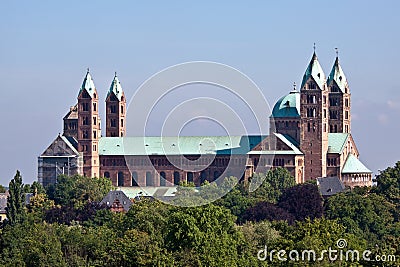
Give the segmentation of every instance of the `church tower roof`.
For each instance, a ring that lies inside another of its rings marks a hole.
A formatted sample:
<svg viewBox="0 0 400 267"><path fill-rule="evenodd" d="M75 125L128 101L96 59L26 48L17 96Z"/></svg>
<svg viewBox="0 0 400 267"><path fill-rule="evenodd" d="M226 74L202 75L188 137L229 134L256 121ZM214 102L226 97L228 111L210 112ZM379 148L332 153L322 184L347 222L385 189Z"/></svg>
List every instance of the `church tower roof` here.
<svg viewBox="0 0 400 267"><path fill-rule="evenodd" d="M320 64L316 55L315 50L312 57L312 58L306 70L302 81L301 88L303 88L306 83L311 76L315 81L321 90L324 88L323 86L325 82L325 75Z"/></svg>
<svg viewBox="0 0 400 267"><path fill-rule="evenodd" d="M90 74L89 69L87 69L87 72L82 84L81 89L80 87L79 96L83 90L87 90L86 91L92 98L95 91L95 86L92 78Z"/></svg>
<svg viewBox="0 0 400 267"><path fill-rule="evenodd" d="M284 96L277 101L273 108L272 115L270 116L276 118L289 117L296 117L294 118L300 117L300 94L298 91L294 90L289 93L289 94Z"/></svg>
<svg viewBox="0 0 400 267"><path fill-rule="evenodd" d="M118 99L120 102L123 94L123 92L122 87L116 73L115 74L114 78L110 86L110 88L107 94L107 98L106 96L107 99L111 93L115 93L114 94Z"/></svg>
<svg viewBox="0 0 400 267"><path fill-rule="evenodd" d="M327 81L327 86L331 85L334 81L342 92L343 93L345 93L345 89L347 85L347 80L345 75L339 63L339 59L338 56L337 56L331 71Z"/></svg>

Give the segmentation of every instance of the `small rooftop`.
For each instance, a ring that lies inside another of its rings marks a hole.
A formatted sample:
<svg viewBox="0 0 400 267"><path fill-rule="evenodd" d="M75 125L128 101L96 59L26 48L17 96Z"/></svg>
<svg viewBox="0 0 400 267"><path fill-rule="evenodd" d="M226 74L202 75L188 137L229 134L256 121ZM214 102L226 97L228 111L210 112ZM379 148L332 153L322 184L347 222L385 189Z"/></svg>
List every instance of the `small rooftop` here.
<svg viewBox="0 0 400 267"><path fill-rule="evenodd" d="M345 187L343 183L339 178L335 176L336 177L323 177L317 178L317 184L320 192L322 196L330 196L344 191Z"/></svg>
<svg viewBox="0 0 400 267"><path fill-rule="evenodd" d="M349 154L342 170L343 175L344 174L347 173L351 174L352 173L372 173L372 171L367 168L357 157L352 154Z"/></svg>

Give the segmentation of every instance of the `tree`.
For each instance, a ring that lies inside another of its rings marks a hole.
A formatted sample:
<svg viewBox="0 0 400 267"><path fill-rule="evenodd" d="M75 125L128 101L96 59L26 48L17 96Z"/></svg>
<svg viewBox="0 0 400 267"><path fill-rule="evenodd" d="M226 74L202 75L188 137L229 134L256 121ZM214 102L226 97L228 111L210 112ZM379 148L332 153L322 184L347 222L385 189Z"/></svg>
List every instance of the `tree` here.
<svg viewBox="0 0 400 267"><path fill-rule="evenodd" d="M6 192L6 188L2 185L0 185L0 193L5 193Z"/></svg>
<svg viewBox="0 0 400 267"><path fill-rule="evenodd" d="M395 219L396 210L393 204L387 201L383 196L368 192L362 194L358 194L354 192L341 193L328 198L325 209L326 217L330 219L337 219L346 227L348 232L361 236L369 240L371 243L376 242L387 233Z"/></svg>
<svg viewBox="0 0 400 267"><path fill-rule="evenodd" d="M52 185L47 188L47 193L50 199L54 200L55 204L60 205L72 205L76 207L82 207L88 202L94 201L97 202L101 201L104 196L111 190L112 186L111 181L106 178L91 178L85 177L78 175L70 176L60 175L56 184Z"/></svg>
<svg viewBox="0 0 400 267"><path fill-rule="evenodd" d="M277 221L282 220L286 221L290 224L294 224L294 216L284 209L280 208L275 204L263 201L257 203L252 207L248 208L244 213L242 217L241 221L250 221L257 222L266 220L271 221Z"/></svg>
<svg viewBox="0 0 400 267"><path fill-rule="evenodd" d="M184 207L176 207L172 210L167 224L166 247L173 252L175 256L179 258L181 262L175 265L182 266L188 265L188 259L182 254L190 255L193 259L188 266L238 266L237 262L242 258L244 239L235 225L235 217L225 208L211 204L203 206L186 208Z"/></svg>
<svg viewBox="0 0 400 267"><path fill-rule="evenodd" d="M56 231L58 227L57 225L49 225L41 223L33 223L27 221L13 225L9 225L5 227L0 237L0 266L53 266L57 267L66 265L62 257L61 245Z"/></svg>
<svg viewBox="0 0 400 267"><path fill-rule="evenodd" d="M286 189L280 197L278 202L278 206L290 213L294 216L296 220L302 221L306 218L310 218L312 219L321 217L323 213L323 209L322 198L320 194L317 186L313 184L300 184L293 187Z"/></svg>
<svg viewBox="0 0 400 267"><path fill-rule="evenodd" d="M9 195L7 198L7 202L6 213L10 224L12 225L20 223L24 220L26 214L25 209L25 195L23 191L24 186L22 182L22 177L17 169L16 174L9 184Z"/></svg>
<svg viewBox="0 0 400 267"><path fill-rule="evenodd" d="M400 206L400 161L398 161L394 167L389 167L383 171L376 177L377 185L374 191L379 194L384 196L388 200Z"/></svg>
<svg viewBox="0 0 400 267"><path fill-rule="evenodd" d="M292 187L296 185L294 177L290 174L288 170L283 168L279 167L275 169L270 170L265 174L254 174L251 179L251 183L255 184L260 185L254 192L250 193L251 197L256 199L259 201L266 201L272 203L276 203L284 189Z"/></svg>
<svg viewBox="0 0 400 267"><path fill-rule="evenodd" d="M39 182L35 181L30 185L31 184L25 184L24 187L24 193L41 194L47 193L46 192L44 188Z"/></svg>

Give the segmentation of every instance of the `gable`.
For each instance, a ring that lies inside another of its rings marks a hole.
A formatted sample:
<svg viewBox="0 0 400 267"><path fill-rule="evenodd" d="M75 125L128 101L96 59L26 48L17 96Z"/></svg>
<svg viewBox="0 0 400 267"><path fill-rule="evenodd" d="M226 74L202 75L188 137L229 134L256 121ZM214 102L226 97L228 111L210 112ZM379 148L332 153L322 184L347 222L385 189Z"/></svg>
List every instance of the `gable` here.
<svg viewBox="0 0 400 267"><path fill-rule="evenodd" d="M64 137L59 135L41 155L42 156L62 156L79 155L79 153L68 140Z"/></svg>

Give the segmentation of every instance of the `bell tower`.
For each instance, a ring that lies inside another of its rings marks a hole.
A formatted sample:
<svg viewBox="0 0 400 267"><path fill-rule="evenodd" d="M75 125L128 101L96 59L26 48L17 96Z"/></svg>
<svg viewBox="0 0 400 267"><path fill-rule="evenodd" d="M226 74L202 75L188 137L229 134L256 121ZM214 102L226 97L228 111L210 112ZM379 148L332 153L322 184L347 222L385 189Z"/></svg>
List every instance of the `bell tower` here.
<svg viewBox="0 0 400 267"><path fill-rule="evenodd" d="M326 157L328 146L328 92L324 73L318 61L314 47L314 53L303 77L300 92L300 112L301 116L300 125L300 147L304 154L305 162L305 180L317 179L315 178L326 176Z"/></svg>
<svg viewBox="0 0 400 267"><path fill-rule="evenodd" d="M125 96L123 91L119 80L116 73L110 87L106 97L106 137L121 137L125 136L126 123L125 119L126 109L126 103Z"/></svg>
<svg viewBox="0 0 400 267"><path fill-rule="evenodd" d="M83 153L83 175L89 177L100 177L98 144L101 133L101 123L98 110L98 95L92 78L88 70L84 79L78 95L78 151Z"/></svg>
<svg viewBox="0 0 400 267"><path fill-rule="evenodd" d="M328 90L329 92L329 132L334 133L351 133L350 97L350 91L346 77L339 63L338 53L327 81Z"/></svg>

